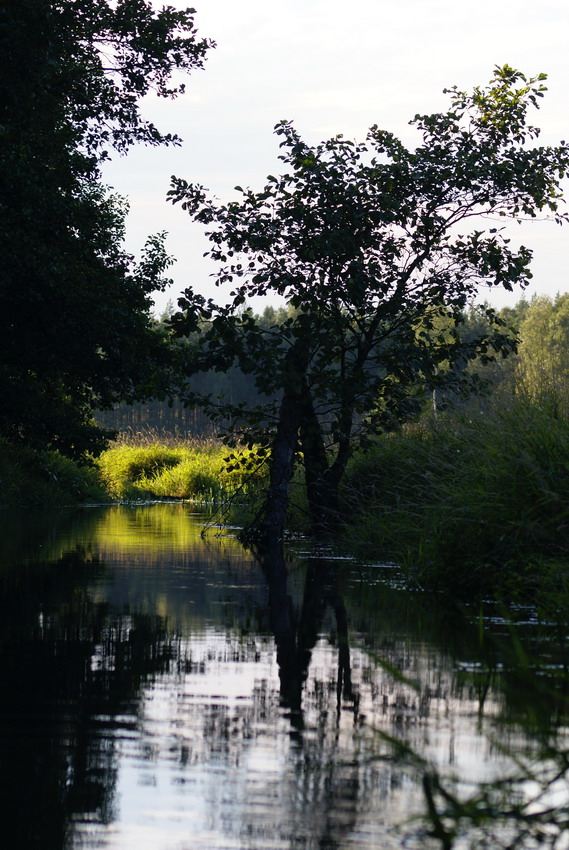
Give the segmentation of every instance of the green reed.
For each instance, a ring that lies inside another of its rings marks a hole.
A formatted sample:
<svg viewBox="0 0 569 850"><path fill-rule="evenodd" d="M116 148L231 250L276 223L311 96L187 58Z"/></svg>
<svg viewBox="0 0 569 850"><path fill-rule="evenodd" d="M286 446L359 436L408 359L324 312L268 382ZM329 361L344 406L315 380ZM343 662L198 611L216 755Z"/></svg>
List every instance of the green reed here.
<svg viewBox="0 0 569 850"><path fill-rule="evenodd" d="M245 449L232 454L226 446L213 441L185 440L170 439L166 442L151 440L145 433L130 439L124 435L98 457L97 464L105 486L112 497L119 500L160 499L190 499L207 502L218 502L242 494L251 494L264 478L264 462L255 463L255 453Z"/></svg>
<svg viewBox="0 0 569 850"><path fill-rule="evenodd" d="M556 574L565 569L569 542L569 423L545 407L515 401L506 409L492 413L470 412L423 426L404 429L399 433L382 437L370 451L353 459L343 492L345 510L352 517L345 535L349 544L365 555L387 555L400 562L419 586L469 592L499 588L515 590L532 585L535 575Z"/></svg>

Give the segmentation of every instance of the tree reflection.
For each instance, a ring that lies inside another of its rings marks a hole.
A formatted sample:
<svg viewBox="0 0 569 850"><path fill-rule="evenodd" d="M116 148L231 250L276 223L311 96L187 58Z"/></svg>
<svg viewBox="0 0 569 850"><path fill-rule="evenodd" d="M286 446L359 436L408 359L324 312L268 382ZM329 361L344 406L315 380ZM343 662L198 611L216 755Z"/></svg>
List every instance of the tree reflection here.
<svg viewBox="0 0 569 850"><path fill-rule="evenodd" d="M352 687L347 614L343 599L338 592L338 580L336 564L333 560L319 557L307 559L307 570L300 611L296 612L288 586L288 570L282 543L278 543L254 550L267 581L270 621L276 644L282 705L290 709L292 722L299 729L303 729L302 693L314 647L321 632L325 611L329 608L334 612L338 647L337 706L339 712L342 699L353 702L357 699Z"/></svg>
<svg viewBox="0 0 569 850"><path fill-rule="evenodd" d="M24 566L17 582L13 573L0 586L3 615L0 628L0 667L2 678L0 717L3 743L0 795L4 836L11 848L58 850L69 843L74 823L87 820L107 824L114 816L114 790L117 772L116 741L103 732L111 719L121 715L125 727L136 724L135 701L143 681L166 667L172 651L160 618L109 610L105 603L93 601L86 584L106 567L79 550L51 563Z"/></svg>
<svg viewBox="0 0 569 850"><path fill-rule="evenodd" d="M276 646L279 672L281 705L289 711L293 739L298 746L295 771L297 788L296 800L301 802L301 811L296 813L301 826L310 823L319 837L317 846L323 850L340 846L342 836L353 830L366 794L361 784L360 766L353 760L347 766L337 760L338 740L342 708L348 708L354 713L354 723L358 718L358 696L352 682L346 606L338 589L337 561L318 556L306 559L307 568L300 606L295 606L288 588L288 568L282 544L278 543L254 550L267 582L270 619ZM329 718L327 696L323 693L319 711L318 732L316 737L304 735L305 723L303 699L313 651L323 631L324 617L328 610L332 613L334 634L337 650L337 670L335 686L335 714ZM331 734L325 734L327 726Z"/></svg>

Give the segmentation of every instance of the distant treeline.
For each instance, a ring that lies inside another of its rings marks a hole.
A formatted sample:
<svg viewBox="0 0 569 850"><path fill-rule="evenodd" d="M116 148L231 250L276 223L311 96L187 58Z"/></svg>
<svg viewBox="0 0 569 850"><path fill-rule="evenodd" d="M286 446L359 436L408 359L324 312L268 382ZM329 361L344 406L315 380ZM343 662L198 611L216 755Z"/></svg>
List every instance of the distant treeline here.
<svg viewBox="0 0 569 850"><path fill-rule="evenodd" d="M201 409L188 407L179 399L156 399L134 404L119 404L113 410L96 412L96 420L99 425L120 432L129 431L154 431L178 437L212 437L231 423L221 418L214 424ZM201 394L208 393L220 402L235 405L242 403L248 406L253 406L267 399L260 396L252 376L246 374L236 366L225 372L213 370L192 376L188 386L191 391ZM257 318L261 325L266 328L282 323L291 315L291 309L284 307L276 308L268 306ZM175 311L171 302L158 321L164 324Z"/></svg>
<svg viewBox="0 0 569 850"><path fill-rule="evenodd" d="M210 437L215 435L218 429L200 410L187 408L179 401L175 400L171 405L165 401L156 400L148 402L130 405L119 405L113 410L96 413L96 420L99 425L118 432L151 430L184 438L191 437Z"/></svg>
<svg viewBox="0 0 569 850"><path fill-rule="evenodd" d="M120 404L110 411L99 411L96 415L97 424L117 432L134 431L153 431L178 437L211 437L230 424L230 420L225 421L221 418L214 424L200 408L187 407L180 399L156 399L134 404ZM236 366L225 372L210 371L192 376L189 389L199 394L208 393L222 404L245 404L248 408L267 401L265 397L261 397L251 375L245 374ZM465 339L481 332L487 322L474 307L466 313L459 334ZM516 307L503 309L499 316L517 333L530 304L522 298ZM257 319L266 329L285 321L291 314L290 308L279 308L267 307ZM503 369L485 366L482 370L492 383L503 378ZM170 317L173 309L170 305L159 321L164 322ZM440 393L440 401L444 401L445 394ZM450 401L452 393L448 393Z"/></svg>
<svg viewBox="0 0 569 850"><path fill-rule="evenodd" d="M223 421L219 424L215 424L198 408L186 407L180 399L167 400L156 399L141 403L117 405L112 411L101 411L96 414L97 423L104 427L121 432L131 430L137 431L150 430L181 437L214 437L223 425ZM192 389L198 392L207 392L217 399L234 404L242 402L255 403L259 397L252 379L235 367L226 373L212 372L194 376L191 382Z"/></svg>
<svg viewBox="0 0 569 850"><path fill-rule="evenodd" d="M538 296L529 301L523 298L513 307L503 308L497 316L505 324L504 331L518 337L518 351L504 360L499 354L493 362L472 362L470 368L482 378L482 394L490 397L501 384L528 398L547 400L568 415L569 407L569 293L554 297ZM215 425L200 408L185 407L181 400L156 399L140 403L117 405L113 410L96 413L97 422L104 427L120 432L149 430L178 437L211 437L232 424L219 416ZM192 375L188 388L199 395L208 393L221 404L244 405L250 409L268 400L258 392L253 377L234 366L225 372L213 370ZM483 331L488 319L479 309L470 308L457 330L462 338L468 340ZM258 319L268 328L283 322L291 313L286 309L275 310L269 306ZM450 391L437 391L437 403L441 409L461 407L462 401ZM430 399L430 393L426 393L425 400Z"/></svg>

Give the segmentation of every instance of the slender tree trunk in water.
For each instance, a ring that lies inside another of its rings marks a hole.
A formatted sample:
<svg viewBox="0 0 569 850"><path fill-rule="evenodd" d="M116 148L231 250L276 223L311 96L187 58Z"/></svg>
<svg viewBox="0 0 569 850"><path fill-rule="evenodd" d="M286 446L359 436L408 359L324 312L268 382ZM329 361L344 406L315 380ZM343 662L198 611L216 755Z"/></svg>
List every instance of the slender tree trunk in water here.
<svg viewBox="0 0 569 850"><path fill-rule="evenodd" d="M281 405L277 432L271 449L270 478L269 488L266 497L261 520L258 529L260 538L268 542L277 540L281 538L284 527L289 498L289 487L294 467L294 456L297 448L299 422L298 413L298 407L293 397L285 391Z"/></svg>
<svg viewBox="0 0 569 850"><path fill-rule="evenodd" d="M260 519L255 522L246 535L270 543L282 538L289 498L290 479L293 473L295 456L298 446L298 437L301 420L301 406L304 378L309 359L309 354L306 346L296 342L290 349L286 356L285 363L284 388L277 430L271 449L270 478L268 490Z"/></svg>
<svg viewBox="0 0 569 850"><path fill-rule="evenodd" d="M336 456L331 463L324 444L321 425L315 412L309 389L305 384L303 399L300 432L300 444L303 453L308 500L312 526L316 536L325 536L338 527L341 520L338 489L351 453L350 441L353 415L351 407L347 407L340 419L341 433Z"/></svg>
<svg viewBox="0 0 569 850"><path fill-rule="evenodd" d="M289 500L290 482L294 469L295 455L300 444L303 453L307 493L312 529L317 536L325 536L339 525L340 518L338 487L350 455L350 441L353 412L351 405L345 405L340 421L341 433L338 450L334 461L330 464L323 437L321 424L316 414L306 376L310 356L307 345L297 342L288 350L284 366L283 395L280 408L278 426L271 450L269 486L260 516L251 525L243 537L271 544L282 537Z"/></svg>
<svg viewBox="0 0 569 850"><path fill-rule="evenodd" d="M300 446L303 454L308 503L313 532L318 536L325 534L328 529L333 526L338 517L338 509L337 494L329 485L329 463L323 439L321 425L315 413L309 389L305 383L302 402L302 413L300 429Z"/></svg>

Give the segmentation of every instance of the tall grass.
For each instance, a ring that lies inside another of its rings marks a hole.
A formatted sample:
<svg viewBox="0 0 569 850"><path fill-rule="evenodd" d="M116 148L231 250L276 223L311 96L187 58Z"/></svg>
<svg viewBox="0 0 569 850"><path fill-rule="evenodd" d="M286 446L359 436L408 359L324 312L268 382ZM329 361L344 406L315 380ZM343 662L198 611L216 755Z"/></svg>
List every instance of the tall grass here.
<svg viewBox="0 0 569 850"><path fill-rule="evenodd" d="M123 435L119 441L102 453L97 462L104 484L112 497L119 500L160 499L176 498L196 500L206 502L219 502L242 493L252 495L264 478L264 461L252 452L243 450L234 454L231 460L228 448L211 440L180 441L171 439L167 443L153 439L144 434L138 434L129 439L129 435Z"/></svg>
<svg viewBox="0 0 569 850"><path fill-rule="evenodd" d="M244 450L231 453L227 447L214 440L179 440L167 434L143 431L123 434L96 459L80 465L56 452L37 452L23 446L15 446L0 437L0 506L35 505L71 505L91 502L132 501L155 499L186 499L218 504L232 499L252 502L265 481L266 459L254 451Z"/></svg>
<svg viewBox="0 0 569 850"><path fill-rule="evenodd" d="M408 428L397 434L383 437L370 452L353 460L343 492L345 510L354 516L346 533L349 544L365 554L386 554L400 562L419 585L446 589L482 592L500 587L530 585L538 564L541 572L548 562L557 569L569 554L569 423L548 408L516 400L505 410L491 414L467 413L458 418L422 427Z"/></svg>
<svg viewBox="0 0 569 850"><path fill-rule="evenodd" d="M122 446L137 447L141 448L158 445L171 448L194 448L199 451L209 451L213 452L223 447L218 439L186 436L180 437L167 429L143 426L136 429L129 427L119 432L113 443L113 447Z"/></svg>

